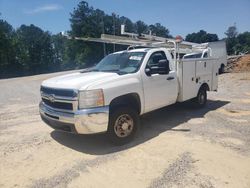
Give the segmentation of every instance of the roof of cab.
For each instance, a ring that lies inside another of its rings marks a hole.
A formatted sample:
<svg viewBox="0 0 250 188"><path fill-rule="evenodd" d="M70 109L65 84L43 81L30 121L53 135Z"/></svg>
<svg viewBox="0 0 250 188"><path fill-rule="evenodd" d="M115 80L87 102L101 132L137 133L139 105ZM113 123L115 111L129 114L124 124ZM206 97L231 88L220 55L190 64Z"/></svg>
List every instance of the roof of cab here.
<svg viewBox="0 0 250 188"><path fill-rule="evenodd" d="M127 50L115 52L113 53L116 54L126 52L147 52L151 50L158 49L159 50L166 49L163 47L151 47L153 48L149 47L150 48L144 47L146 48L142 48Z"/></svg>
<svg viewBox="0 0 250 188"><path fill-rule="evenodd" d="M136 49L126 50L115 52L112 54L117 54L125 52L147 52L153 48L140 48Z"/></svg>

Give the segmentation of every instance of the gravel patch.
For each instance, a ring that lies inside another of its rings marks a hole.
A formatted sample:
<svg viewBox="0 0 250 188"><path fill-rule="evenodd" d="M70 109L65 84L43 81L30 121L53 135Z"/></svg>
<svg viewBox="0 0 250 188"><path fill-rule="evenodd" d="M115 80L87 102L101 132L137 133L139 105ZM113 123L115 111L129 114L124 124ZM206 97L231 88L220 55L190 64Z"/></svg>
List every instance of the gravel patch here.
<svg viewBox="0 0 250 188"><path fill-rule="evenodd" d="M76 178L80 176L81 173L89 173L88 168L93 167L97 167L101 165L117 159L117 154L107 154L107 155L90 160L83 160L76 163L72 168L68 169L67 169L56 175L51 177L48 179L40 178L42 179L35 180L33 184L28 187L35 188L50 188L52 187L63 188L67 187L68 184Z"/></svg>
<svg viewBox="0 0 250 188"><path fill-rule="evenodd" d="M173 163L166 169L160 177L152 181L149 187L147 188L156 188L169 187L173 187L173 185L180 187L180 186L184 186L184 181L187 174L193 167L192 163L196 162L192 159L190 152L185 152L187 153L184 153Z"/></svg>

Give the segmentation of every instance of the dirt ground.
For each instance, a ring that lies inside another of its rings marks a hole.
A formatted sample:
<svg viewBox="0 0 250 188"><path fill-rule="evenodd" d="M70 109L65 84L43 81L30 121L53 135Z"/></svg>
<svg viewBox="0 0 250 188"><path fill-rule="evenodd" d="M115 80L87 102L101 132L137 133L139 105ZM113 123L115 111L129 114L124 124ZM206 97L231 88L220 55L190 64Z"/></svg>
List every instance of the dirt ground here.
<svg viewBox="0 0 250 188"><path fill-rule="evenodd" d="M229 73L220 75L218 92L209 93L209 100L206 107L199 110L191 108L189 104L181 104L173 105L146 115L142 119L142 127L139 135L132 143L121 147L113 146L107 142L104 135L81 136L54 131L42 122L38 114L39 92L39 86L42 80L62 73L35 76L11 79L0 80L0 187L104 187L147 187L151 188L158 187L200 187L205 188L220 187L250 188L250 72L247 73Z"/></svg>
<svg viewBox="0 0 250 188"><path fill-rule="evenodd" d="M228 64L226 68L226 71L229 72L249 72L250 70L250 54L246 54L248 55L240 56L232 56L228 58Z"/></svg>

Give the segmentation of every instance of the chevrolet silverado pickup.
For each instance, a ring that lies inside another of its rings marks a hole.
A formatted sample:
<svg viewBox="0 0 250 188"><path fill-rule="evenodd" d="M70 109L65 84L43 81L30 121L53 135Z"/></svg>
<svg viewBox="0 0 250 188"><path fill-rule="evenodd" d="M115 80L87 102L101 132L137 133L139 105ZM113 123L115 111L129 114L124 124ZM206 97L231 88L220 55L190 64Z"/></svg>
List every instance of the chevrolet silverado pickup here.
<svg viewBox="0 0 250 188"><path fill-rule="evenodd" d="M106 133L108 137L113 143L121 145L130 141L135 135L138 130L140 122L140 116L151 111L179 102L191 100L199 107L205 106L207 99L207 91L216 91L218 86L218 67L217 60L212 58L202 58L175 60L169 49L162 47L148 48L130 49L111 54L103 58L95 67L87 69L70 74L49 79L42 82L40 91L41 93L40 114L43 121L54 129L77 134L85 134Z"/></svg>

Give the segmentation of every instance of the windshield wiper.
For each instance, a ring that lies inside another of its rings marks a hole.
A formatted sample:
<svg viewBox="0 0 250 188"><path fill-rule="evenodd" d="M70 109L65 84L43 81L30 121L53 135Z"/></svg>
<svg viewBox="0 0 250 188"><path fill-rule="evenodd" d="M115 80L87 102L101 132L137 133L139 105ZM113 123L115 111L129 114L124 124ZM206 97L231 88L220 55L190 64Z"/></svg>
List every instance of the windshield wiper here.
<svg viewBox="0 0 250 188"><path fill-rule="evenodd" d="M122 75L127 74L127 72L119 70L120 69L114 69L116 70L113 69L111 70L99 70L102 72L106 72L117 73L118 75Z"/></svg>
<svg viewBox="0 0 250 188"><path fill-rule="evenodd" d="M115 69L114 71L114 69L110 70L112 69L108 70L102 70L91 68L87 68L89 69L85 69L79 72L81 73L96 72L104 72L117 73L119 75L129 74L127 72Z"/></svg>
<svg viewBox="0 0 250 188"><path fill-rule="evenodd" d="M124 75L129 73L127 72L118 70L120 71L116 72L118 75Z"/></svg>
<svg viewBox="0 0 250 188"><path fill-rule="evenodd" d="M89 69L85 69L79 72L82 73L95 72L99 72L99 70L97 69L91 68L87 68Z"/></svg>
<svg viewBox="0 0 250 188"><path fill-rule="evenodd" d="M109 69L111 70L99 70L102 72L110 72L115 73L119 71L120 70Z"/></svg>

